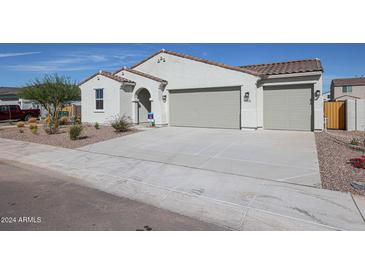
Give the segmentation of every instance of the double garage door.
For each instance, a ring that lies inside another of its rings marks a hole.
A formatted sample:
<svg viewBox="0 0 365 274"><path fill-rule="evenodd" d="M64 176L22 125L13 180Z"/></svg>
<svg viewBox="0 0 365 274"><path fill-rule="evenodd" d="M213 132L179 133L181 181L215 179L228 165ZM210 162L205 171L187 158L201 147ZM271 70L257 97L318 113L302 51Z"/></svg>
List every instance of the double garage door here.
<svg viewBox="0 0 365 274"><path fill-rule="evenodd" d="M224 88L196 89L176 90L170 90L169 103L169 115L170 125L175 126L200 127L217 128L226 128L239 129L241 124L241 96L240 87L226 87ZM292 86L284 86L264 87L263 96L263 125L264 129L303 130L313 130L313 85L294 85Z"/></svg>
<svg viewBox="0 0 365 274"><path fill-rule="evenodd" d="M290 86L284 86L264 87L263 106L263 123L264 129L302 130L308 131L313 130L313 85L292 85Z"/></svg>
<svg viewBox="0 0 365 274"><path fill-rule="evenodd" d="M170 90L169 101L169 115L170 125L175 126L201 127L216 128L231 128L236 129L240 128L240 112L241 108L240 101L240 87L225 87L223 88L196 89L176 90Z"/></svg>

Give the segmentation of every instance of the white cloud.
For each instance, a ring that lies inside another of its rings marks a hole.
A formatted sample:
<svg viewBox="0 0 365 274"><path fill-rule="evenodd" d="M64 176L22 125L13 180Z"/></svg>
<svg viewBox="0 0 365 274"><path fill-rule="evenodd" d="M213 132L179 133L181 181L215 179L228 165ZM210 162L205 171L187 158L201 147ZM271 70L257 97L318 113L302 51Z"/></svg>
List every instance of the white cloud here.
<svg viewBox="0 0 365 274"><path fill-rule="evenodd" d="M25 65L19 65L9 66L8 68L14 71L25 72L48 72L69 71L77 71L93 69L95 67L89 66L71 66L69 67L65 66L49 65L43 64L45 65L36 65L38 64L32 65L33 64L28 65L24 64Z"/></svg>
<svg viewBox="0 0 365 274"><path fill-rule="evenodd" d="M87 52L81 52L79 51L69 52L47 60L41 60L28 63L20 63L8 66L6 68L13 71L30 72L64 72L71 71L94 70L106 69L109 70L115 70L125 65L127 66L135 63L145 57L146 53L142 51L124 50L112 49L107 52L100 52L106 49L94 49Z"/></svg>
<svg viewBox="0 0 365 274"><path fill-rule="evenodd" d="M29 55L38 54L42 52L14 52L12 53L0 53L0 58L12 57L21 56Z"/></svg>

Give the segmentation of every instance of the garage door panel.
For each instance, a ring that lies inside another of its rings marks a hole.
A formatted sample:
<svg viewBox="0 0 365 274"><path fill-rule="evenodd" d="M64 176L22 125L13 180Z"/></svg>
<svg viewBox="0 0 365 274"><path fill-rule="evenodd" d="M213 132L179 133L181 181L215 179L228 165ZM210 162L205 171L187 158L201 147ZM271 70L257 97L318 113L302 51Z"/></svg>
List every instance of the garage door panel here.
<svg viewBox="0 0 365 274"><path fill-rule="evenodd" d="M169 102L170 125L175 126L209 127L216 128L240 128L240 89L236 87L234 88L217 88L205 89L183 90L178 90L170 91Z"/></svg>
<svg viewBox="0 0 365 274"><path fill-rule="evenodd" d="M312 85L295 85L291 86L264 87L264 128L269 129L299 130L312 130L312 115L313 110L312 103L312 95L313 91Z"/></svg>

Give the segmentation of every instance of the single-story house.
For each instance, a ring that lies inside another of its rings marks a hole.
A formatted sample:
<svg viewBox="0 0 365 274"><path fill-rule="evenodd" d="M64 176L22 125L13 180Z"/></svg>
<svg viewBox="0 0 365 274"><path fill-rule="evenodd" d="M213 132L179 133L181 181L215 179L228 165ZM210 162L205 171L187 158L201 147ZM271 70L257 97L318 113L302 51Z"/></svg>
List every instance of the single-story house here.
<svg viewBox="0 0 365 274"><path fill-rule="evenodd" d="M359 77L355 78L345 78L333 79L331 83L331 90L330 92L331 96L331 100L336 101L340 100L343 101L347 99L365 99L365 77Z"/></svg>
<svg viewBox="0 0 365 274"><path fill-rule="evenodd" d="M147 122L147 113L153 112L156 125L243 129L252 129L319 130L323 130L323 110L322 79L323 69L319 59L311 59L255 65L241 66L232 66L166 50L160 50L130 68L124 67L113 73L101 71L80 82L82 113L82 121L105 123L117 115L128 115L135 124Z"/></svg>

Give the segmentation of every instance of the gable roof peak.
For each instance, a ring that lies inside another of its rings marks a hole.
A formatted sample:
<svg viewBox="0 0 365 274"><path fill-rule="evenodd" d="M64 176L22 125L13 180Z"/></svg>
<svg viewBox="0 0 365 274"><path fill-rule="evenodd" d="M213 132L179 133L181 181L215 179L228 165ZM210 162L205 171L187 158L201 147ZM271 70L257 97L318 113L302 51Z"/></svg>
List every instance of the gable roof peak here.
<svg viewBox="0 0 365 274"><path fill-rule="evenodd" d="M99 75L106 77L111 79L122 83L126 83L135 84L135 82L130 80L123 77L118 76L106 71L100 70L98 70L100 71L83 80L78 84L79 86L90 80L95 77Z"/></svg>
<svg viewBox="0 0 365 274"><path fill-rule="evenodd" d="M145 62L152 58L161 53L164 53L175 56L203 63L219 67L227 69L241 72L249 74L256 76L262 76L258 72L247 68L243 68L236 66L227 65L222 63L217 62L204 59L199 57L195 57L190 55L184 54L179 53L163 49L162 49L144 59L138 63L132 66L131 69L134 69Z"/></svg>
<svg viewBox="0 0 365 274"><path fill-rule="evenodd" d="M114 73L114 75L115 75L120 72L126 71L143 77L159 82L163 84L165 84L169 83L165 80L160 78L143 72L133 69L132 69L125 67L125 68Z"/></svg>

